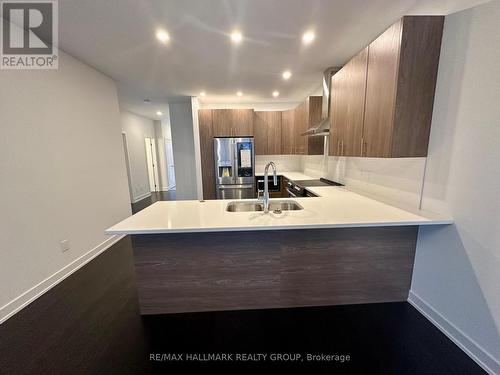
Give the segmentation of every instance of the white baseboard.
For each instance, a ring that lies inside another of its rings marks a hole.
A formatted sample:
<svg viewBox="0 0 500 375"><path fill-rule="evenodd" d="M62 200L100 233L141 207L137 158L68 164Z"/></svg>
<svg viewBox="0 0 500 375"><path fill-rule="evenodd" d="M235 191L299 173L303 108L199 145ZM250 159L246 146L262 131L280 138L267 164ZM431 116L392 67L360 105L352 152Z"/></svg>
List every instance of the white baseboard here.
<svg viewBox="0 0 500 375"><path fill-rule="evenodd" d="M151 192L147 192L147 193L142 194L136 197L134 197L131 203L136 203L141 200L151 196Z"/></svg>
<svg viewBox="0 0 500 375"><path fill-rule="evenodd" d="M408 302L414 307L440 330L461 349L489 374L500 374L500 362L493 357L490 353L485 350L476 342L456 326L449 321L429 304L412 291L409 292Z"/></svg>
<svg viewBox="0 0 500 375"><path fill-rule="evenodd" d="M115 235L110 237L100 244L61 269L17 297L0 308L0 325L4 322L25 307L59 283L93 259L116 243L124 237L123 235Z"/></svg>

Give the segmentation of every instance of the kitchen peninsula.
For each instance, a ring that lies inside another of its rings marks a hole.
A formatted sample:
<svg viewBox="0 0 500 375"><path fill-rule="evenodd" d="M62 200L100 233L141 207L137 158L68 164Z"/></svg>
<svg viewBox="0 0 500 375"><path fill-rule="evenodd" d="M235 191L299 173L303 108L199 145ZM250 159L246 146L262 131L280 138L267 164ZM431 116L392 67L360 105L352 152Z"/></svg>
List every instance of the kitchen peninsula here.
<svg viewBox="0 0 500 375"><path fill-rule="evenodd" d="M319 197L292 199L303 209L278 213L246 212L227 212L228 200L188 201L164 201L158 202L108 229L105 234L132 235L141 314L151 314L227 310L402 301L406 300L410 286L418 229L419 225L444 225L453 223L450 219L427 213L406 211L352 192L341 186L308 188Z"/></svg>

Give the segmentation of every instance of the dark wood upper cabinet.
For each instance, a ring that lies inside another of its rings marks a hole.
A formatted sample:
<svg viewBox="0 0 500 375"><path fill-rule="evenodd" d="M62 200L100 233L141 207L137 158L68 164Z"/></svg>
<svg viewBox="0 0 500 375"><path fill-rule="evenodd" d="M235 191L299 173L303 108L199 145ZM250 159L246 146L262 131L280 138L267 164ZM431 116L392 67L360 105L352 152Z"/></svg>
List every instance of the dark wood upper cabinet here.
<svg viewBox="0 0 500 375"><path fill-rule="evenodd" d="M233 109L233 125L234 127L233 136L245 137L246 136L254 136L254 109Z"/></svg>
<svg viewBox="0 0 500 375"><path fill-rule="evenodd" d="M319 155L324 153L324 137L310 137L302 135L306 130L315 125L321 120L322 97L318 96L310 96L302 103L294 109L293 115L294 119L293 124L293 143L292 154L311 155Z"/></svg>
<svg viewBox="0 0 500 375"><path fill-rule="evenodd" d="M215 169L214 165L213 142L214 133L213 128L213 110L209 109L200 109L198 112L198 116L200 139L200 150L202 170L203 199L215 199Z"/></svg>
<svg viewBox="0 0 500 375"><path fill-rule="evenodd" d="M307 137L300 135L308 129L308 100L305 101L298 106L294 109L294 150L293 154L298 154L303 155L307 154Z"/></svg>
<svg viewBox="0 0 500 375"><path fill-rule="evenodd" d="M346 122L346 106L345 102L346 96L344 92L346 84L345 75L346 77L345 70L341 69L331 78L331 92L330 101L331 101L330 126L329 155L336 156L341 156L342 154L341 145L343 137L344 131L343 127Z"/></svg>
<svg viewBox="0 0 500 375"><path fill-rule="evenodd" d="M254 115L253 109L213 109L213 121L214 137L226 137L237 136L241 137L254 135L253 125Z"/></svg>
<svg viewBox="0 0 500 375"><path fill-rule="evenodd" d="M308 124L307 128L314 126L321 120L322 114L322 96L310 96L308 99L308 111L307 115L308 119ZM305 137L307 141L307 155L323 155L325 146L325 142L324 137Z"/></svg>
<svg viewBox="0 0 500 375"><path fill-rule="evenodd" d="M404 17L398 76L398 85L396 99L392 148L392 157L407 157L427 156L428 145L430 133L442 38L444 21L444 16L423 16L419 17Z"/></svg>
<svg viewBox="0 0 500 375"><path fill-rule="evenodd" d="M233 114L231 109L212 109L213 117L213 137L220 137L231 136L233 132Z"/></svg>
<svg viewBox="0 0 500 375"><path fill-rule="evenodd" d="M331 115L330 119L331 129L329 154L339 156L361 156L365 105L366 79L368 55L368 48L365 48L332 77Z"/></svg>
<svg viewBox="0 0 500 375"><path fill-rule="evenodd" d="M406 16L392 26L369 45L365 110L362 155L370 157L417 157L426 156L428 146L442 35L444 16Z"/></svg>
<svg viewBox="0 0 500 375"><path fill-rule="evenodd" d="M281 154L287 155L294 154L295 146L295 137L294 116L295 110L291 108L290 110L282 111L282 131Z"/></svg>
<svg viewBox="0 0 500 375"><path fill-rule="evenodd" d="M282 153L282 115L281 111L254 111L254 125L255 151L256 155L277 155Z"/></svg>

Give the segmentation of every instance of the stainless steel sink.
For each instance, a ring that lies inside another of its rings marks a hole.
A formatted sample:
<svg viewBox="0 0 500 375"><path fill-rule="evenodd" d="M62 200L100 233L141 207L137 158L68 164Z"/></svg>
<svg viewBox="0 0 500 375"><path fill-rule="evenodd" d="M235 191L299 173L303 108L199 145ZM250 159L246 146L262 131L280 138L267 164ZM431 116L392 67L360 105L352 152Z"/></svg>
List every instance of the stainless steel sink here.
<svg viewBox="0 0 500 375"><path fill-rule="evenodd" d="M236 201L234 202L230 202L227 206L226 211L231 212L247 212L264 211L264 204L260 201ZM273 200L269 202L269 211L272 212L276 210L285 211L297 210L301 210L304 208L299 204L292 200Z"/></svg>
<svg viewBox="0 0 500 375"><path fill-rule="evenodd" d="M291 200L285 200L281 201L270 201L269 208L270 211L278 210L285 211L303 210L302 206L296 202Z"/></svg>
<svg viewBox="0 0 500 375"><path fill-rule="evenodd" d="M226 211L231 212L239 212L258 211L263 211L263 205L262 203L254 202L231 202L226 206Z"/></svg>

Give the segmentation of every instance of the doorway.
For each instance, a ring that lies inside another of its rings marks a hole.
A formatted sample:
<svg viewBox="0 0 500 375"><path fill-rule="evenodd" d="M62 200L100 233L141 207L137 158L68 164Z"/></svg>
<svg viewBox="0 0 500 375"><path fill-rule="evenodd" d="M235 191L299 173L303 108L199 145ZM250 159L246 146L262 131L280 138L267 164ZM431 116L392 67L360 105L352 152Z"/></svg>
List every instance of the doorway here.
<svg viewBox="0 0 500 375"><path fill-rule="evenodd" d="M159 183L156 152L156 144L154 139L146 137L145 140L145 144L147 167L148 175L150 190L152 192L159 192Z"/></svg>
<svg viewBox="0 0 500 375"><path fill-rule="evenodd" d="M175 171L174 164L173 151L172 140L168 138L165 138L165 150L166 154L167 170L167 184L168 182L167 190L174 190L176 185L175 178Z"/></svg>

